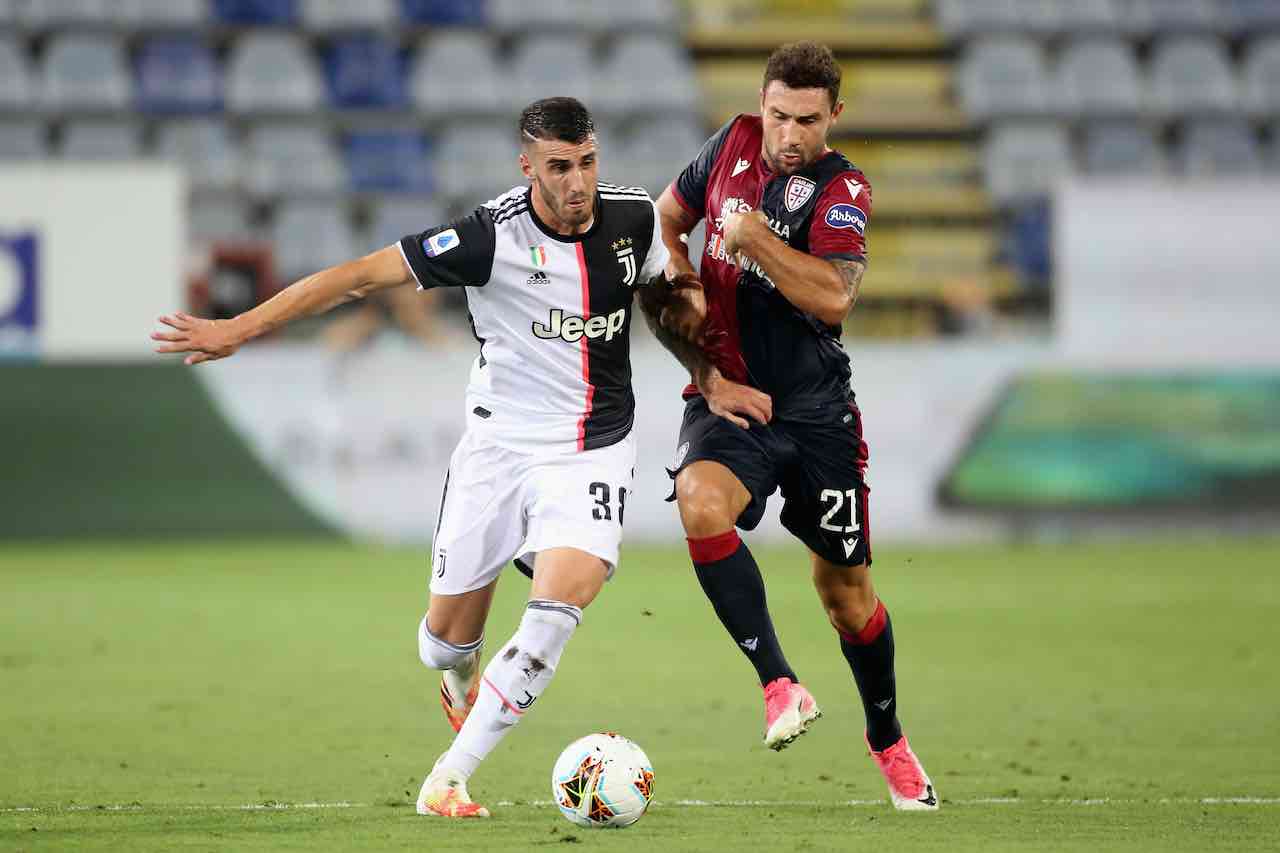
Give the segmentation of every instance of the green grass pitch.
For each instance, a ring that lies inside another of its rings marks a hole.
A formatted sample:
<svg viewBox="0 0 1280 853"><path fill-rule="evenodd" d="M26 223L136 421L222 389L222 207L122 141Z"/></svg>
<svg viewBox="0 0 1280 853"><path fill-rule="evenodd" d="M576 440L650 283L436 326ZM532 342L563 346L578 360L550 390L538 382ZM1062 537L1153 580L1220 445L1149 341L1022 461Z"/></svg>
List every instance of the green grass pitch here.
<svg viewBox="0 0 1280 853"><path fill-rule="evenodd" d="M472 794L496 812L491 821L461 824L416 817L411 806L422 776L451 735L436 704L438 677L417 662L414 633L425 599L426 555L345 545L168 543L0 547L0 849L535 850L577 844L592 850L1275 850L1280 841L1280 546L1276 539L1015 548L877 549L876 578L896 625L901 715L944 800L939 814L896 815L861 742L861 711L849 673L812 592L799 547L757 550L788 657L826 710L812 732L779 755L761 746L762 702L751 671L717 624L680 550L627 549L618 575L588 612L545 698L472 779ZM594 730L619 730L644 746L656 766L656 804L638 825L622 831L584 831L566 823L548 802L550 766L565 743ZM501 581L488 633L496 647L515 626L528 582L511 571Z"/></svg>

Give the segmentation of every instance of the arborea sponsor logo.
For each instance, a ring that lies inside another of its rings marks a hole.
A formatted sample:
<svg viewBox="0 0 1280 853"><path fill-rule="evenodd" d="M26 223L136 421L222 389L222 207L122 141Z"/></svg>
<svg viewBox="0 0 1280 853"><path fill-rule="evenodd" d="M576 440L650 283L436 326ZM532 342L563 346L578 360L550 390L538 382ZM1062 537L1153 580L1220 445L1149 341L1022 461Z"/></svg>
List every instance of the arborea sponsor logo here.
<svg viewBox="0 0 1280 853"><path fill-rule="evenodd" d="M861 210L852 204L841 203L832 206L828 211L825 218L826 223L833 228L850 228L862 235L865 230L867 217Z"/></svg>
<svg viewBox="0 0 1280 853"><path fill-rule="evenodd" d="M569 342L575 342L584 337L591 339L604 338L607 342L623 330L626 322L627 308L620 308L612 313L585 318L579 315L569 314L561 309L552 309L547 323L536 322L532 324L533 335L541 339L552 339L559 338Z"/></svg>

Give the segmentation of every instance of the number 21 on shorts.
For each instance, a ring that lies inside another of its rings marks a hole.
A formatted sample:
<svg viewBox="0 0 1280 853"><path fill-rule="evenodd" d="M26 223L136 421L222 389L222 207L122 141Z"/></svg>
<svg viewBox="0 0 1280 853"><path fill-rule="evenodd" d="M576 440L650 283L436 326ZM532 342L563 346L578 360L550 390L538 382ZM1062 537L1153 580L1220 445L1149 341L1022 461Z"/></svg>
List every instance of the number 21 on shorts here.
<svg viewBox="0 0 1280 853"><path fill-rule="evenodd" d="M818 525L823 529L837 533L855 533L861 530L856 518L857 495L857 489L851 489L844 491L833 489L822 489L819 500L824 505L830 504ZM849 523L846 527L832 521L847 503Z"/></svg>

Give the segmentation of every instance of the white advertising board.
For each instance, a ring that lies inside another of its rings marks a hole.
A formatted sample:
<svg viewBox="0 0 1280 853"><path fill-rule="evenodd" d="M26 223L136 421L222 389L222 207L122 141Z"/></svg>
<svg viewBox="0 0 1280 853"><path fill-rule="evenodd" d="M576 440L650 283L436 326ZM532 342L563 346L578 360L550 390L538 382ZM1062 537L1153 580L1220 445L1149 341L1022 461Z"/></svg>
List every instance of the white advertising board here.
<svg viewBox="0 0 1280 853"><path fill-rule="evenodd" d="M182 259L186 236L185 182L177 168L165 164L137 163L70 164L24 163L0 166L0 353L37 356L48 360L145 359L152 349L147 337L157 313L185 306Z"/></svg>

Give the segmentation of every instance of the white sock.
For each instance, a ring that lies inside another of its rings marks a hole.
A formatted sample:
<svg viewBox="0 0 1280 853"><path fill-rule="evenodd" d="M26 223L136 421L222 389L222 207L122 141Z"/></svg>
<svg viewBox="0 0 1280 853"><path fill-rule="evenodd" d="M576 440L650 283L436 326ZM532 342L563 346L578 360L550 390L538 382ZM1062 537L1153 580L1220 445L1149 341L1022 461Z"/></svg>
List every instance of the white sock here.
<svg viewBox="0 0 1280 853"><path fill-rule="evenodd" d="M529 601L517 632L492 659L484 671L477 701L451 747L438 763L469 777L482 761L531 707L551 680L566 645L581 619L581 610L574 606L549 600L536 599Z"/></svg>
<svg viewBox="0 0 1280 853"><path fill-rule="evenodd" d="M434 635L430 630L425 615L420 622L417 636L420 659L426 667L437 670L453 670L464 680L470 678L472 673L470 668L473 654L483 641L483 636L470 643L459 645L448 642Z"/></svg>

